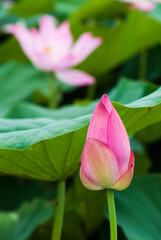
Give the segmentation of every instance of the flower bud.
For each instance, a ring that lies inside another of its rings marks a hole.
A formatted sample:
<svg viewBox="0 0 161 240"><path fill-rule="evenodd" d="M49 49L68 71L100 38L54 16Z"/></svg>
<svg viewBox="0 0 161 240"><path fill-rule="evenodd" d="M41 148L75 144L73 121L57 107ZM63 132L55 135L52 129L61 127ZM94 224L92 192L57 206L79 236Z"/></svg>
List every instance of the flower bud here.
<svg viewBox="0 0 161 240"><path fill-rule="evenodd" d="M81 162L80 177L82 182L85 187L91 190L111 189L122 190L128 187L131 181L133 176L134 166L134 155L131 149L129 139L125 127L118 114L112 105L106 94L101 99L95 109L91 119L88 131L87 138L82 154Z"/></svg>

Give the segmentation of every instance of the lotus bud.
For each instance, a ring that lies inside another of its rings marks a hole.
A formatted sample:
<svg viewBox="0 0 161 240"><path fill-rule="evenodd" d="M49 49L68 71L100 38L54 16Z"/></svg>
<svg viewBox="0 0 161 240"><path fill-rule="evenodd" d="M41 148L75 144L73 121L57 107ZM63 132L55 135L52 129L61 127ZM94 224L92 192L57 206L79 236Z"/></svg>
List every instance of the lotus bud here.
<svg viewBox="0 0 161 240"><path fill-rule="evenodd" d="M111 189L122 190L126 189L132 180L134 168L134 155L130 147L129 139L125 128L123 123L118 114L111 103L107 95L103 95L103 96L97 105L92 116L88 130L86 142L82 153L81 162L80 177L82 182L85 187L91 190Z"/></svg>

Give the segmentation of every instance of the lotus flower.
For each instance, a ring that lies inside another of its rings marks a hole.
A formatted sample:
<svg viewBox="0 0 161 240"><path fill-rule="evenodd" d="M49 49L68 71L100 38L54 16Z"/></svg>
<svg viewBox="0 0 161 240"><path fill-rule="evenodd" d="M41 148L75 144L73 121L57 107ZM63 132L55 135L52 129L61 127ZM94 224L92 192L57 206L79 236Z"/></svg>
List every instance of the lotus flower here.
<svg viewBox="0 0 161 240"><path fill-rule="evenodd" d="M161 0L118 0L124 2L132 3L132 4L134 7L135 8L139 9L146 12L150 12L151 11L156 7L157 3L161 3Z"/></svg>
<svg viewBox="0 0 161 240"><path fill-rule="evenodd" d="M130 147L129 139L125 128L118 114L112 105L106 94L102 98L99 102L95 109L92 117L90 123L88 131L87 138L83 151L81 161L80 177L82 182L85 187L91 190L111 189L122 190L128 187L131 181L133 176L134 166L134 155Z"/></svg>
<svg viewBox="0 0 161 240"><path fill-rule="evenodd" d="M70 68L75 66L80 63L90 55L102 42L101 38L92 37L91 33L87 32L81 35L78 40L74 44L72 35L70 29L69 22L65 21L58 27L56 27L56 21L52 16L45 15L40 18L40 26L39 30L35 29L36 28L28 29L24 26L20 24L11 25L8 29L8 32L12 33L16 37L25 53L36 67L45 71L51 71L55 72L58 79L67 84L72 85L77 85L79 86L84 85L93 84L95 80L94 77L82 71L71 69Z"/></svg>

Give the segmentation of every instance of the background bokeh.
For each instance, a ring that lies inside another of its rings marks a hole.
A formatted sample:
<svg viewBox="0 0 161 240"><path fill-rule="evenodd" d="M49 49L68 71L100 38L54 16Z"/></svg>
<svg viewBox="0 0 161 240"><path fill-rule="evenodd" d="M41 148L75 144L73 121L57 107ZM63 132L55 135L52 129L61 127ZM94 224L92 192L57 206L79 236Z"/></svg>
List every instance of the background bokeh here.
<svg viewBox="0 0 161 240"><path fill-rule="evenodd" d="M62 141L62 147L58 148L57 155L63 151L63 143L70 140L70 131L76 131L73 147L74 156L78 155L78 160L73 167L67 165L66 175L67 179L66 183L65 213L62 240L102 240L109 239L109 232L108 213L106 203L106 196L104 191L96 192L89 191L83 187L79 179L80 154L84 143L90 116L102 94L107 93L122 118L130 137L131 145L136 157L135 176L131 185L127 190L115 193L119 230L119 239L140 240L159 240L161 233L161 205L160 201L161 195L161 65L161 4L148 14L135 9L131 9L128 4L111 0L26 0L4 1L0 0L0 173L0 240L50 240L51 236L56 198L56 183L49 180L59 180L59 176L50 174L46 176L42 169L38 172L40 166L34 169L34 164L27 165L31 158L30 154L26 147L33 147L35 151L35 158L39 158L43 161L42 140L49 139L45 142L47 154L55 156L53 148ZM103 41L101 46L76 68L87 72L96 78L96 85L84 87L72 87L59 82L61 90L58 95L59 103L57 109L48 109L48 82L49 74L35 68L24 54L18 42L12 35L5 33L5 26L19 21L25 22L28 27L38 27L39 17L44 14L48 14L58 18L58 24L68 19L75 41L83 32L91 32L94 36L102 37ZM77 123L76 117L82 117ZM76 150L78 144L81 149ZM18 149L24 149L23 153ZM26 165L21 164L24 160ZM55 133L58 128L59 133Z"/></svg>

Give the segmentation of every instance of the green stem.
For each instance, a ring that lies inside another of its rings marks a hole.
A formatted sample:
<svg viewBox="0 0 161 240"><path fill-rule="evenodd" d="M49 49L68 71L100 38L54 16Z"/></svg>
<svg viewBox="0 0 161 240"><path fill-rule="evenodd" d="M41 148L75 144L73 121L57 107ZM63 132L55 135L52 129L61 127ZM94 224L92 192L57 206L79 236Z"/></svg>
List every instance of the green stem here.
<svg viewBox="0 0 161 240"><path fill-rule="evenodd" d="M87 97L86 95L87 99L88 99L92 100L95 96L96 88L96 83L92 84L94 85L89 85L87 89Z"/></svg>
<svg viewBox="0 0 161 240"><path fill-rule="evenodd" d="M53 108L54 100L55 91L54 84L54 77L53 73L49 73L49 80L48 78L49 84L49 93L48 104L49 108Z"/></svg>
<svg viewBox="0 0 161 240"><path fill-rule="evenodd" d="M56 108L61 100L62 95L62 91L61 87L54 74L53 73L49 73L49 77L48 79L49 85L48 83L49 87L49 92L48 103L48 107L52 109Z"/></svg>
<svg viewBox="0 0 161 240"><path fill-rule="evenodd" d="M107 194L108 206L109 212L110 226L110 230L111 240L117 240L117 226L116 213L115 208L114 195L114 191L112 190L107 190Z"/></svg>
<svg viewBox="0 0 161 240"><path fill-rule="evenodd" d="M61 235L63 223L64 209L65 193L65 181L60 181L59 183L58 181L57 198L57 203L55 217L54 222L54 226L52 236L52 240L59 240L61 239Z"/></svg>

